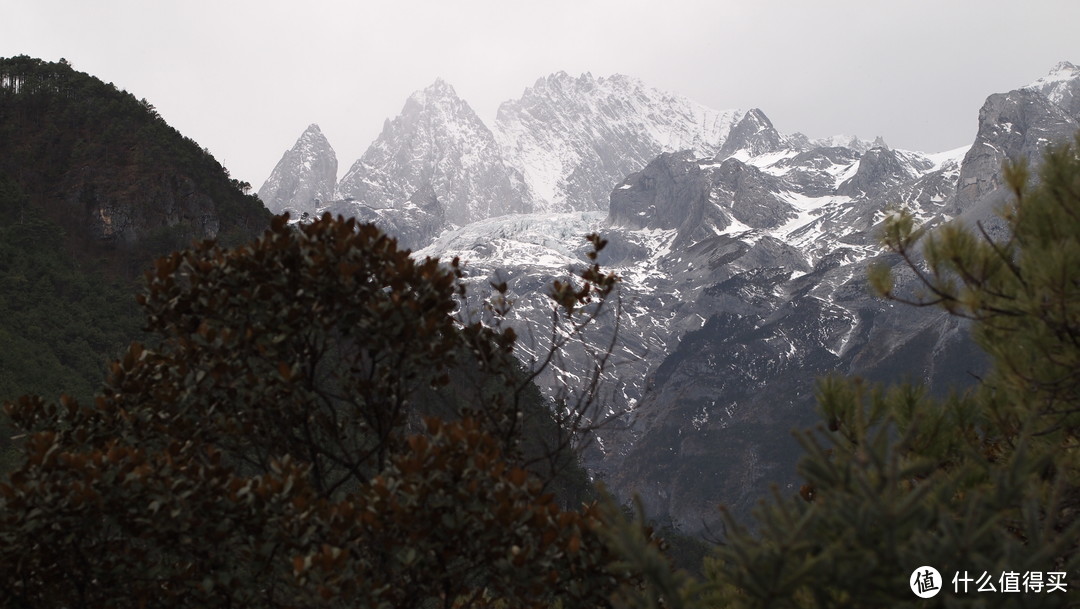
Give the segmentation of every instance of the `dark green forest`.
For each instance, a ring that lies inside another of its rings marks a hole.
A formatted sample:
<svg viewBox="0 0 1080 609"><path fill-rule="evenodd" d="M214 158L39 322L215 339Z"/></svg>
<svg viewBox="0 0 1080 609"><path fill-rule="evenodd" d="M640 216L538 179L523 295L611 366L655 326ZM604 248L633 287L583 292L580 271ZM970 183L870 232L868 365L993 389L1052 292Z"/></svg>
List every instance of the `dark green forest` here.
<svg viewBox="0 0 1080 609"><path fill-rule="evenodd" d="M109 358L117 356L128 342L140 336L141 319L133 298L142 275L157 256L189 245L194 240L213 236L227 243L254 238L267 224L269 216L256 197L245 194L247 186L229 178L227 171L206 151L165 123L148 102L74 69L65 62L53 63L22 56L0 60L0 333L5 347L0 355L0 394L8 397L28 392L57 397L61 389L79 397L91 396ZM191 221L192 211L211 216L217 229L211 235ZM123 230L112 230L102 219L110 214L124 219ZM208 204L185 210L184 200L207 199ZM163 200L172 202L172 209L163 210Z"/></svg>
<svg viewBox="0 0 1080 609"><path fill-rule="evenodd" d="M232 243L251 239L268 225L269 215L255 196L244 193L248 186L230 178L227 171L205 150L166 124L149 103L77 70L63 61L55 63L23 56L0 59L0 383L0 394L5 400L28 392L58 399L61 392L89 400L96 391L109 360L119 356L130 341L142 337L143 320L134 299L143 276L156 257L210 236ZM9 433L0 434L0 455L9 450Z"/></svg>
<svg viewBox="0 0 1080 609"><path fill-rule="evenodd" d="M66 242L66 230L40 214L18 212L28 206L26 198L17 185L8 180L0 183L0 342L4 347L0 352L0 395L11 397L29 392L58 398L59 388L85 400L94 393L108 357L118 355L126 344L139 335L141 326L134 295L134 283L119 276L111 276L82 262Z"/></svg>

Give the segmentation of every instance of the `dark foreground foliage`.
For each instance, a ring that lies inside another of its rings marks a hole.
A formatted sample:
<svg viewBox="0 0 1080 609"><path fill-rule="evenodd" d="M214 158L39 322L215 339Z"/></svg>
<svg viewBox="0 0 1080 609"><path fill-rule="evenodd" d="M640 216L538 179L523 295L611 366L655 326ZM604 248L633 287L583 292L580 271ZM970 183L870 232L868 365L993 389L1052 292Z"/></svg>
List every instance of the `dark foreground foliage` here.
<svg viewBox="0 0 1080 609"><path fill-rule="evenodd" d="M6 414L22 434L18 467L0 485L0 596L8 607L307 607L606 607L636 579L601 530L608 515L595 507L562 508L528 465L527 430L522 374L513 355L514 331L455 321L453 314L463 284L456 263L416 262L374 227L326 217L305 227L289 228L283 217L257 242L229 250L209 242L159 260L142 299L149 331L161 341L153 350L135 343L112 368L92 405L66 396L56 404L30 395L6 405ZM559 309L571 317L604 301L616 280L593 266L552 292ZM483 374L484 381L468 387L451 381L463 368Z"/></svg>

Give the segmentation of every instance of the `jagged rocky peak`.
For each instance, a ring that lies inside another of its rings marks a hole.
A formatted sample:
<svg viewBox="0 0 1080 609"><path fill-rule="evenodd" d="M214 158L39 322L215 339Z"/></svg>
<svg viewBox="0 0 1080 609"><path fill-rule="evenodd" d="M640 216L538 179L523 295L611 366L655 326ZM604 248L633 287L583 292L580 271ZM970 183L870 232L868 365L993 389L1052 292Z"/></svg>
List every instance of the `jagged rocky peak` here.
<svg viewBox="0 0 1080 609"><path fill-rule="evenodd" d="M455 114L463 112L467 113L468 104L458 96L453 86L439 76L432 84L423 89L413 92L407 99L401 114L407 115L413 112L422 112L425 107L441 104L453 107L450 111Z"/></svg>
<svg viewBox="0 0 1080 609"><path fill-rule="evenodd" d="M408 202L411 206L415 206L419 211L429 215L436 219L438 224L445 223L445 210L438 199L437 195L430 184L425 184L419 189L413 193Z"/></svg>
<svg viewBox="0 0 1080 609"><path fill-rule="evenodd" d="M743 152L748 158L777 151L783 148L785 144L784 139L779 133L765 114L759 108L753 108L744 114L740 120L733 126L723 146L717 155L718 160Z"/></svg>
<svg viewBox="0 0 1080 609"><path fill-rule="evenodd" d="M720 150L732 127L743 116L741 111L716 111L679 96L657 90L632 77L621 75L597 78L588 73L575 77L562 71L540 79L518 99L503 103L497 113L495 133L507 162L520 170L524 182L536 202L537 209L544 211L601 210L606 209L611 189L628 174L638 171L663 152L693 150L698 157L711 156Z"/></svg>
<svg viewBox="0 0 1080 609"><path fill-rule="evenodd" d="M334 198L338 167L336 154L317 124L313 123L306 128L292 148L286 151L258 192L259 197L274 214L290 211L297 216L305 212L311 213Z"/></svg>
<svg viewBox="0 0 1080 609"><path fill-rule="evenodd" d="M855 173L839 185L836 194L855 198L876 196L901 183L919 176L932 168L934 164L921 155L915 154L906 154L884 147L875 147L865 152L859 160Z"/></svg>
<svg viewBox="0 0 1080 609"><path fill-rule="evenodd" d="M1038 160L1048 144L1070 141L1080 127L1080 74L1073 64L1062 62L1047 76L1026 87L1008 92L989 96L979 112L979 126L975 141L962 162L958 184L957 200L960 210L966 210L989 195L999 192L1003 185L1001 168L1004 161L1020 159Z"/></svg>
<svg viewBox="0 0 1080 609"><path fill-rule="evenodd" d="M1080 68L1070 62L1064 61L1054 66L1047 76L1040 78L1025 88L1039 92L1053 103L1075 118L1080 119Z"/></svg>
<svg viewBox="0 0 1080 609"><path fill-rule="evenodd" d="M537 79L532 88L534 93L546 95L567 95L574 96L580 91L585 91L596 88L597 82L590 72L585 72L577 77L571 75L561 70L552 74ZM525 94L527 98L531 89L527 88Z"/></svg>
<svg viewBox="0 0 1080 609"><path fill-rule="evenodd" d="M444 80L438 79L430 86L409 96L400 114L387 122L379 136L353 165L338 186L339 196L369 208L382 209L402 208L424 187L430 188L442 204L447 222L462 225L493 216L530 211L530 204L523 196L519 176L504 163L492 133L471 108Z"/></svg>
<svg viewBox="0 0 1080 609"><path fill-rule="evenodd" d="M889 148L884 139L880 135L871 142L855 136L840 134L814 140L810 140L807 136L800 133L796 133L788 137L789 144L802 141L806 143L792 147L802 151L818 148L846 148L861 154L875 147Z"/></svg>

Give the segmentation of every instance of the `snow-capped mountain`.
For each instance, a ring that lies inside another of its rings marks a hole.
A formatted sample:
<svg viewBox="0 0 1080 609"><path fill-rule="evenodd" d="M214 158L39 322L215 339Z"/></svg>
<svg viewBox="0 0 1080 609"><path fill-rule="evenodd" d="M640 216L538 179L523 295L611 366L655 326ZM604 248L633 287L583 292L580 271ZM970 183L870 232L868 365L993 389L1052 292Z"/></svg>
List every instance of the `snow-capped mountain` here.
<svg viewBox="0 0 1080 609"><path fill-rule="evenodd" d="M338 183L333 197L320 196L318 205L305 189L282 187L304 182L311 162L294 151L310 149L303 135L260 191L271 211L291 210L313 214L325 211L379 222L386 230L420 248L444 228L507 214L534 211L605 210L610 189L629 173L640 169L660 153L690 149L703 156L719 153L732 132L743 150L776 146L779 134L759 132L754 121L765 117L759 110L717 112L676 95L656 90L633 78L619 75L600 79L587 74L575 78L561 72L539 80L519 98L500 105L494 130L489 129L449 84L441 80L409 96L399 116L385 122L383 131ZM439 213L421 215L408 203L420 193L432 193L442 210L444 224L436 225ZM420 224L426 228L422 231L402 229ZM754 143L741 141L746 137L758 138Z"/></svg>
<svg viewBox="0 0 1080 609"><path fill-rule="evenodd" d="M583 234L597 229L609 242L600 262L622 275L620 336L613 359L621 363L609 372L605 397L612 412L631 407L629 429L601 432L588 464L622 495L641 494L651 515L670 518L692 530L711 520L710 509L720 499L744 509L770 482L783 482L793 468L796 453L787 431L813 422L812 386L816 377L834 370L872 372L890 364L920 377L933 366L933 351L890 355L910 347L914 335L940 345L939 354L965 349L958 326L939 315L912 314L900 320L888 306L868 298L863 279L866 261L879 253L872 234L887 196L836 194L859 170L859 155L855 150L828 148L810 154L793 150L740 160L697 159L690 152L663 155L613 189L608 215L586 212L498 217L445 233L418 255L462 256L480 296L490 280L508 281L513 308L525 358L542 353L550 330L544 286L571 267L586 264ZM948 173L954 186L962 150L937 160L914 154L896 173L915 175L890 192L928 193ZM577 350L556 370L553 379L572 383L591 367L589 355ZM936 217L943 193L909 199L920 216ZM594 332L598 344L615 330L610 316ZM889 345L871 353L870 345Z"/></svg>
<svg viewBox="0 0 1080 609"><path fill-rule="evenodd" d="M966 209L995 191L1001 194L992 201L995 206L1001 202L1003 182L1000 169L1003 162L1015 159L1037 160L1046 146L1052 143L1070 140L1080 127L1080 99L1076 94L1080 89L1080 69L1065 61L1055 67L1048 76L1040 79L1026 87L1006 93L990 95L979 112L979 127L975 142L965 158L960 177L959 206Z"/></svg>
<svg viewBox="0 0 1080 609"><path fill-rule="evenodd" d="M311 124L301 135L292 148L287 150L257 194L270 211L277 214L290 210L295 216L305 211L312 211L333 200L336 188L338 164L335 152L317 124Z"/></svg>
<svg viewBox="0 0 1080 609"><path fill-rule="evenodd" d="M1080 68L1069 62L1061 62L1054 66L1048 75L1038 79L1024 89L1036 91L1045 97L1052 103L1073 117L1080 115Z"/></svg>
<svg viewBox="0 0 1080 609"><path fill-rule="evenodd" d="M596 230L610 242L599 262L622 275L618 339L603 389L607 412L630 411L620 425L598 432L588 465L623 497L640 494L650 514L695 531L716 521L717 502L746 511L770 485L791 483L799 450L789 431L816 423L813 389L816 379L831 372L885 381L919 379L938 389L966 382L983 361L959 322L938 311L890 305L868 295L865 267L872 261L898 262L882 254L876 232L889 210L904 207L926 223L986 221L1003 198L1001 164L1007 158L1038 159L1045 145L1070 138L1080 124L1075 102L1080 70L1062 63L1047 77L1015 91L990 96L980 112L978 136L971 145L937 154L891 149L883 141L841 136L819 140L779 133L762 110L714 112L650 89L630 78L555 75L538 81L521 99L501 106L494 136L515 191L542 213L494 215L438 233L442 194L432 188L405 206L395 202L394 217L371 217L404 235L421 256L462 257L476 299L485 296L490 281L507 281L523 359L540 356L551 333L547 284L587 261L583 235ZM571 349L544 382L578 384L591 371L592 358L583 345ZM614 316L602 319L589 339L599 345L616 330ZM915 279L898 267L902 285ZM400 215L410 209L427 224Z"/></svg>
<svg viewBox="0 0 1080 609"><path fill-rule="evenodd" d="M939 311L891 305L867 296L865 268L871 260L898 264L877 248L875 230L890 207L905 206L930 226L955 217L966 223L990 218L1003 199L1001 162L1004 158L1038 160L1044 146L1073 137L1079 116L1066 95L1052 95L1080 84L1080 74L1064 77L1060 66L1052 72L1053 88L1030 87L990 96L979 115L979 132L973 145L933 156L878 147L865 151L831 148L751 156L744 162L779 180L767 196L758 195L754 208L769 210L778 198L790 200L797 216L780 226L730 224L666 257L665 274L681 292L680 308L666 314L673 320L702 317L701 329L671 337L665 356L650 368L649 387L636 409L631 437L608 440L622 451L609 451L601 468L620 495L640 494L650 513L695 530L715 521L714 504L722 502L738 510L748 510L771 483L790 483L799 451L789 430L815 424L813 389L816 378L833 373L893 382L908 378L925 382L938 391L964 383L983 360L961 324ZM632 197L640 182L631 177L612 196L613 214L619 197ZM714 216L731 216L736 197L718 196ZM900 285L916 280L899 264ZM678 195L655 209L677 208ZM691 169L680 174L687 183L695 172ZM673 185L670 192L695 192ZM712 163L698 161L704 173Z"/></svg>
<svg viewBox="0 0 1080 609"><path fill-rule="evenodd" d="M770 484L792 482L799 450L789 430L815 424L814 385L820 376L837 373L884 381L923 380L936 390L967 382L983 360L959 322L938 311L895 306L869 296L865 267L875 260L897 263L881 253L876 231L891 208L905 207L926 223L983 218L1002 198L1000 158L1022 156L1036 160L1045 144L1070 138L1077 126L1063 94L1055 101L1032 87L990 97L980 114L979 135L972 145L937 154L890 149L884 143L839 137L820 141L778 134L760 110L743 113L719 151L710 156L688 151L661 154L614 186L605 218L593 213L540 214L494 219L446 233L419 254L461 256L467 263L479 292L493 278L509 282L520 336L546 336L549 307L540 289L569 266L586 264L584 242L574 238L596 229L610 242L600 261L623 276L621 298L623 313L615 357L621 364L609 373L607 399L612 409L631 408L625 428L602 433L588 465L623 497L640 494L649 514L695 531L717 521L716 503L747 511ZM577 352L564 361L554 377L572 381L590 368L587 353ZM1076 80L1057 78L1051 91L1067 90ZM613 331L609 325L596 329L598 339ZM526 357L544 345L522 347ZM902 282L915 280L898 267Z"/></svg>
<svg viewBox="0 0 1080 609"><path fill-rule="evenodd" d="M630 172L638 170L660 153L693 149L698 155L712 155L719 151L732 128L744 113L737 110L715 111L682 97L654 89L634 78L618 75L607 78L595 78L589 73L576 77L560 72L538 80L517 100L504 102L498 110L494 131L507 162L521 172L539 211L606 210L609 188Z"/></svg>
<svg viewBox="0 0 1080 609"><path fill-rule="evenodd" d="M530 211L531 207L515 183L519 179L504 163L493 135L468 104L460 98L449 84L440 79L427 88L410 96L399 115L385 124L382 132L338 184L338 198L354 202L358 206L379 209L400 208L420 191L431 190L444 209L446 220L458 226L493 216Z"/></svg>

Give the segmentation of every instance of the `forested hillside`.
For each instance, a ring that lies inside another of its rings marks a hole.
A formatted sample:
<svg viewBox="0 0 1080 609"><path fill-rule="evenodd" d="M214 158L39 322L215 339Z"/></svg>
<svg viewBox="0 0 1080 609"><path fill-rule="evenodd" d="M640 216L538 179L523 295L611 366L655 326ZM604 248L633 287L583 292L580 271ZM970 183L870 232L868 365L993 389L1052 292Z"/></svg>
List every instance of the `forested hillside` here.
<svg viewBox="0 0 1080 609"><path fill-rule="evenodd" d="M256 196L245 194L247 185L237 181L205 150L167 125L149 102L76 70L63 60L57 63L22 56L0 59L0 358L0 400L29 392L55 397L60 389L87 397L102 375L105 361L138 335L141 323L133 297L140 277L156 256L211 236L232 243L248 240L267 227L269 215Z"/></svg>
<svg viewBox="0 0 1080 609"><path fill-rule="evenodd" d="M0 180L0 345L0 399L8 399L25 392L56 396L60 387L77 396L90 396L103 368L106 356L116 353L139 332L140 322L132 289L134 282L119 276L111 276L94 267L93 261L80 260L76 250L67 246L67 232L55 222L39 214L20 212L28 205L26 195L10 180Z"/></svg>

